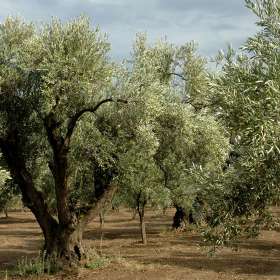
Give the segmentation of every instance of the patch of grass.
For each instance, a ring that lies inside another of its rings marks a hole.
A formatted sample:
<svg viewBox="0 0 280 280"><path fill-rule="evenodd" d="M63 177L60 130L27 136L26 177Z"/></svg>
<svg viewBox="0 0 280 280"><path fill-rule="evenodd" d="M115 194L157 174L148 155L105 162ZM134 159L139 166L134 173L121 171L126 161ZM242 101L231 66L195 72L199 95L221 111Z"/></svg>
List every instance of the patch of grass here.
<svg viewBox="0 0 280 280"><path fill-rule="evenodd" d="M112 259L112 261L125 268L131 271L139 271L156 270L154 269L158 266L157 265L150 263L144 263L146 264L133 260L129 260L125 258L121 257L116 257Z"/></svg>
<svg viewBox="0 0 280 280"><path fill-rule="evenodd" d="M99 257L98 257L94 260L90 262L88 262L85 264L85 268L90 269L94 269L92 270L103 268L109 265L111 261L110 262L110 258L105 257L101 256Z"/></svg>
<svg viewBox="0 0 280 280"><path fill-rule="evenodd" d="M170 226L166 226L166 225L160 230L159 235L163 237L166 236L168 237L169 236L172 234L173 236L174 232Z"/></svg>
<svg viewBox="0 0 280 280"><path fill-rule="evenodd" d="M39 256L35 258L31 259L28 259L27 257L20 259L17 263L15 270L13 274L15 275L22 276L28 276L33 275L40 276L46 274L50 275L55 273L61 270L61 268L58 263L59 263L55 257L52 257L46 258L44 252L43 254L39 254Z"/></svg>
<svg viewBox="0 0 280 280"><path fill-rule="evenodd" d="M9 279L8 276L8 271L7 270L5 271L0 271L0 279L8 280ZM2 277L4 278L1 278Z"/></svg>
<svg viewBox="0 0 280 280"><path fill-rule="evenodd" d="M93 248L89 248L86 253L86 258L85 262L84 267L88 269L99 269L107 266L110 264L111 260L109 257L103 256L97 253L97 251Z"/></svg>

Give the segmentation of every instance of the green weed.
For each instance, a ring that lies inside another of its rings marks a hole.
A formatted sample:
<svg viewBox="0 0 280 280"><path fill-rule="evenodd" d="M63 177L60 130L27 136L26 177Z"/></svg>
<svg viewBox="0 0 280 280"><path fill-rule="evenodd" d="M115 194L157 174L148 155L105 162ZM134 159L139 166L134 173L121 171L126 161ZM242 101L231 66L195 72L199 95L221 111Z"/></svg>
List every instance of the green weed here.
<svg viewBox="0 0 280 280"><path fill-rule="evenodd" d="M56 257L52 257L46 258L45 254L43 253L44 254L39 254L39 256L35 258L31 259L28 259L27 257L20 259L17 263L15 271L15 274L21 276L25 276L34 275L39 276L45 274L52 274L58 272L61 268L58 264Z"/></svg>

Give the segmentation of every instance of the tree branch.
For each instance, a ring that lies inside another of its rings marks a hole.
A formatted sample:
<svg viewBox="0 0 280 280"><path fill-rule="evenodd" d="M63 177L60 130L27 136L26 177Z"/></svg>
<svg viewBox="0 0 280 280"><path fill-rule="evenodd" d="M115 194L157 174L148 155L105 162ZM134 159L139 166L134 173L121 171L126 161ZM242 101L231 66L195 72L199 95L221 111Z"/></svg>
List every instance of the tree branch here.
<svg viewBox="0 0 280 280"><path fill-rule="evenodd" d="M169 75L173 75L178 77L187 82L188 80L182 75L178 73L174 72L170 72Z"/></svg>
<svg viewBox="0 0 280 280"><path fill-rule="evenodd" d="M80 221L81 225L84 227L93 219L98 215L102 209L112 201L114 195L117 190L118 187L115 185L108 185L108 186L102 195L95 204L86 208L84 208L80 209L81 213L82 213L82 217Z"/></svg>
<svg viewBox="0 0 280 280"><path fill-rule="evenodd" d="M64 142L64 146L68 147L69 146L71 137L77 124L77 123L82 116L84 114L88 112L91 113L95 113L101 105L106 104L104 103L115 102L123 103L127 104L128 102L127 100L119 99L108 98L103 100L102 100L93 107L91 107L83 109L75 114L69 121L68 124L66 136Z"/></svg>
<svg viewBox="0 0 280 280"><path fill-rule="evenodd" d="M46 240L48 238L49 230L54 230L58 225L56 220L51 214L50 210L47 204L44 199L44 196L42 192L36 189L31 173L28 170L26 166L26 162L23 157L22 152L19 145L17 141L17 136L16 132L11 132L8 138L4 139L0 138L0 147L3 153L5 160L7 163L12 177L18 185L21 191L22 199L27 207L30 209L35 216L43 232Z"/></svg>

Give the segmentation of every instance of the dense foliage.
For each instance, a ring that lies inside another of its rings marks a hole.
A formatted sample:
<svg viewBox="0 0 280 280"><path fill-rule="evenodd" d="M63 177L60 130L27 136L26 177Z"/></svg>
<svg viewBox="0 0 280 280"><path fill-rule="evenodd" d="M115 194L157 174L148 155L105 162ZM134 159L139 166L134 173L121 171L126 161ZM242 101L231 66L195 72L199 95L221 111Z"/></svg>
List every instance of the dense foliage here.
<svg viewBox="0 0 280 280"><path fill-rule="evenodd" d="M278 1L247 1L247 5L259 18L260 33L248 40L238 54L230 48L226 54L220 53L217 57L218 67L216 72L207 70L207 61L197 53L197 46L191 42L177 48L164 40L150 46L143 34L137 35L131 58L121 64L112 63L108 56L109 44L98 28L92 29L88 19L82 17L65 24L55 20L39 29L16 18L8 18L0 26L0 148L14 185L21 191L23 202L34 214L44 234L46 252L68 260L81 259L83 253L82 242L82 233L88 222L105 209L117 190L115 200L137 210L140 218L142 240L146 243L145 222L144 218L146 206L161 208L172 206L186 213L198 211L202 214L196 224L202 227L207 240L219 245L238 237L241 233L254 234L265 219L265 214L275 197L279 197L279 104L280 79L279 28L280 9ZM12 189L4 182L8 177L8 173L0 169L0 188Z"/></svg>
<svg viewBox="0 0 280 280"><path fill-rule="evenodd" d="M217 57L217 61L220 66L220 72L216 73L211 82L210 86L212 93L212 107L228 131L231 139L232 149L224 174L212 182L216 197L210 205L213 211L212 228L205 235L217 244L223 244L244 234L248 236L255 236L264 222L269 217L268 212L272 202L279 197L279 170L278 166L280 153L279 146L279 120L279 106L280 102L279 87L279 64L280 60L279 45L279 18L279 1L248 1L247 5L259 18L258 25L261 29L254 37L250 37L238 53L229 48L226 54L220 53Z"/></svg>

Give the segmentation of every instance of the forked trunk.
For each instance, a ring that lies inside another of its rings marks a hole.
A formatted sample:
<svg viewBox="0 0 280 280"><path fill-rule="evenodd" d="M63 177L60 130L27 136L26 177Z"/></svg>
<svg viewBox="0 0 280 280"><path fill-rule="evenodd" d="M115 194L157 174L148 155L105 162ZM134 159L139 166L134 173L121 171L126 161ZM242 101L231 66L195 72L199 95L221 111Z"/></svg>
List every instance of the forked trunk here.
<svg viewBox="0 0 280 280"><path fill-rule="evenodd" d="M44 194L35 187L31 171L29 170L25 154L20 143L20 133L15 129L11 129L5 139L0 138L0 148L8 165L11 175L20 188L24 205L32 211L44 234L45 244L44 248L47 256L55 256L62 260L65 260L65 264L70 265L74 262L78 261L83 257L82 236L83 230L89 221L96 217L102 208L104 208L112 199L117 187L106 184L102 192L92 199L90 206L83 209L74 209L70 206L69 197L69 180L68 155L70 147L70 139L76 124L83 113L88 111L83 110L69 120L66 136L63 138L60 130L61 126L61 122L56 119L52 111L44 120L44 124L47 134L49 143L53 153L53 160L49 162L49 168L51 169L55 185L55 189L57 205L57 220L52 214L45 199ZM104 103L112 100L106 99L93 108L93 112ZM80 217L78 213L84 213Z"/></svg>

